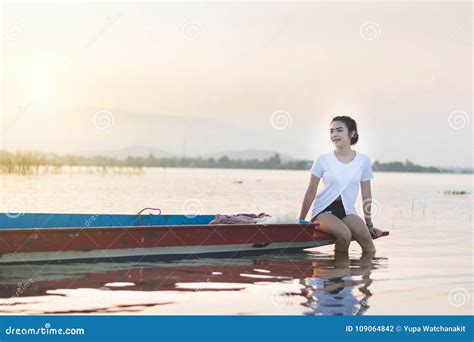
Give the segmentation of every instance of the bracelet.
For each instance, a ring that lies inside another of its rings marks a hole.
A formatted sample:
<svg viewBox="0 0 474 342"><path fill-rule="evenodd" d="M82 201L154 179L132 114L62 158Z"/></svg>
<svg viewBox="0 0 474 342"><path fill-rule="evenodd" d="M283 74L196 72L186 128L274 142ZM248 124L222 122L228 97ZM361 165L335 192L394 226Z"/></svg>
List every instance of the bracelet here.
<svg viewBox="0 0 474 342"><path fill-rule="evenodd" d="M368 223L366 224L369 229L373 228L373 226L374 228L373 223Z"/></svg>

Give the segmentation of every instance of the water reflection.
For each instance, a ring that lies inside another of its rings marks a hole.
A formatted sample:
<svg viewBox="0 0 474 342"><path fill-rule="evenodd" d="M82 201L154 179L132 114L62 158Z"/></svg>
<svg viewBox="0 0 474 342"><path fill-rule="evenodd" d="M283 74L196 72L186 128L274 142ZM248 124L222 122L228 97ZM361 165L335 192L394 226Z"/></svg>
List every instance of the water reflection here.
<svg viewBox="0 0 474 342"><path fill-rule="evenodd" d="M292 312L311 315L319 314L330 315L363 315L369 307L369 299L372 295L369 289L371 282L370 274L373 269L381 266L381 259L373 259L372 256L354 257L333 254L297 252L289 254L275 254L229 259L212 258L207 259L179 260L171 262L74 264L52 265L28 265L4 266L0 268L0 307L6 308L16 313L29 312L60 313L75 312L125 312L122 305L114 305L112 300L105 301L110 306L104 308L103 301L93 301L92 307L84 307L85 300L79 299L85 294L84 289L94 289L95 292L107 290L107 299L112 294L117 294L117 298L127 297L127 307L136 306L135 311L140 312L143 306L140 298L147 296L147 308L151 306L171 306L169 312L173 312L173 303L186 303L190 298L185 296L190 292L200 300L208 300L210 296L215 296L227 293L242 302L237 310L237 304L234 313L244 313L243 306L262 294L266 287L268 293L275 293L275 285L279 288L292 288L290 295L298 300L278 302L275 306L275 300L267 300L262 312L272 312L276 314L284 312L281 303L287 306L294 306ZM53 308L45 309L44 303L49 303L52 295L75 298L66 304L72 306L67 312L59 311ZM168 300L152 301L147 294L164 296ZM79 300L82 306L74 307ZM257 292L248 291L252 286ZM249 313L262 313L249 310ZM95 300L98 294L92 294ZM205 313L189 311L189 313Z"/></svg>
<svg viewBox="0 0 474 342"><path fill-rule="evenodd" d="M369 298L373 296L369 288L372 282L371 276L371 271L377 268L383 259L379 258L375 258L373 254L369 254L363 255L358 258L351 259L347 253L340 253L332 257L320 257L313 261L313 273L311 277L301 280L306 288L307 306L312 310L306 314L313 315L363 315L369 308Z"/></svg>

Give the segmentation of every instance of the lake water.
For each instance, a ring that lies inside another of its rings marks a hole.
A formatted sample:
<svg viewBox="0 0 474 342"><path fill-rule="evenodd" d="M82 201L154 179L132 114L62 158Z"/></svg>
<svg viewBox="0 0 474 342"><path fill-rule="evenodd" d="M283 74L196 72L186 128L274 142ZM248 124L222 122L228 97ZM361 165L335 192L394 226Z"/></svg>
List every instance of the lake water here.
<svg viewBox="0 0 474 342"><path fill-rule="evenodd" d="M119 314L273 314L317 315L424 314L473 314L473 250L472 195L447 195L444 191L459 190L472 191L472 175L376 173L372 185L374 199L373 220L377 227L390 231L390 236L376 241L377 254L374 259L362 258L358 244L351 243L349 257L335 257L331 245L294 253L278 253L232 259L215 258L167 262L75 264L70 265L0 266L0 312L8 314L78 313ZM28 176L1 175L0 211L90 213L136 213L144 207L160 207L164 214L181 213L199 213L208 214L249 212L256 213L265 212L274 216L297 218L309 177L306 171L150 168L139 172L117 172L111 169L106 173L83 168L71 168L56 174L44 174Z"/></svg>

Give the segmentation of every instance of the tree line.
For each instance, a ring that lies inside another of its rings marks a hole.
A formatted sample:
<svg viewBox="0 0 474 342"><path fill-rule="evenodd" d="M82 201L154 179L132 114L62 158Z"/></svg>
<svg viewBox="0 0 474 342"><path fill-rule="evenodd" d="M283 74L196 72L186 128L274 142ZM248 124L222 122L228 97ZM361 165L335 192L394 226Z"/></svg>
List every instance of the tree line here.
<svg viewBox="0 0 474 342"><path fill-rule="evenodd" d="M283 160L278 152L265 160L253 159L231 159L225 156L219 158L181 157L174 157L158 158L150 154L146 157L129 157L125 159L120 159L102 156L94 156L90 157L70 155L59 155L52 153L30 152L16 152L0 151L0 171L4 173L16 173L25 174L38 172L41 167L47 167L54 171L59 171L65 166L91 166L104 168L111 167L127 167L132 168L155 167L205 168L263 169L288 170L309 170L312 164L310 160ZM407 160L403 163L398 161L383 163L376 160L373 164L373 171L380 172L400 172L459 173L472 173L472 169L448 169L420 166Z"/></svg>

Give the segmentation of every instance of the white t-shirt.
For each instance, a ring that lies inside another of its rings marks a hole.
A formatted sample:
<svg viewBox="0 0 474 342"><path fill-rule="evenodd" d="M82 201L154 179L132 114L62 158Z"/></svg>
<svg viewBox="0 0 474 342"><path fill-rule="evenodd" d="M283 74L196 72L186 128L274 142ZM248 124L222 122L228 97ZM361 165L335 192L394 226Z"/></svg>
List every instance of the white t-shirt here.
<svg viewBox="0 0 474 342"><path fill-rule="evenodd" d="M322 178L324 187L322 191L317 193L315 197L314 204L312 211L312 218L321 212L326 208L340 195L342 200L345 211L347 215L353 214L357 214L354 206L358 195L359 187L359 183L363 181L367 181L373 178L371 162L368 156L355 151L356 155L352 161L348 163L343 163L338 160L334 152L322 154L315 160L311 168L311 173L318 178Z"/></svg>

